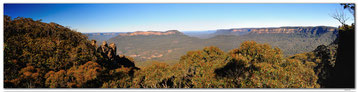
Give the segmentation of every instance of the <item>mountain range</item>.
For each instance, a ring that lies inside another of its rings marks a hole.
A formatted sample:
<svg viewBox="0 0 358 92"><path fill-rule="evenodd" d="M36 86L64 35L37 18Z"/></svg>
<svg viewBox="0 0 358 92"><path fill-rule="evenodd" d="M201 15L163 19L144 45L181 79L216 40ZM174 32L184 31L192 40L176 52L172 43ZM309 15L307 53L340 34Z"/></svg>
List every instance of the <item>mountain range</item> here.
<svg viewBox="0 0 358 92"><path fill-rule="evenodd" d="M281 27L259 28L241 28L225 29L221 29L214 31L191 32L186 31L182 32L175 30L169 30L164 32L160 31L141 31L122 33L114 33L109 35L103 34L98 35L92 34L85 34L90 38L99 41L106 41L117 44L117 54L121 54L132 57L138 62L147 61L171 61L175 62L179 60L181 56L192 50L197 50L207 46L216 46L224 51L228 51L239 46L242 42L250 40L255 41L259 43L265 43L271 45L271 46L280 48L286 56L293 55L299 53L308 52L314 50L317 46L322 45L327 45L333 42L336 38L338 33L338 29L334 27L322 26L317 26L313 27ZM104 37L105 39L101 38Z"/></svg>

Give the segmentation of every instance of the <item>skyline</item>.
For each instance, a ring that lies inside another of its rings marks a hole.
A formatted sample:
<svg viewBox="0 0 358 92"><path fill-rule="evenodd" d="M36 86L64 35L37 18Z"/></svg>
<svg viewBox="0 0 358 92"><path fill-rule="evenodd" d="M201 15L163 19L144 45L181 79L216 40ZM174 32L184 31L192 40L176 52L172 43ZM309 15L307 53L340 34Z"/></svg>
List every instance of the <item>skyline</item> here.
<svg viewBox="0 0 358 92"><path fill-rule="evenodd" d="M4 15L8 15L13 18L20 17L32 18L36 20L42 19L42 21L47 23L54 22L78 31L83 33L100 32L123 32L146 31L165 31L169 30L190 31L203 31L221 29L260 27L271 27L294 26L328 26L337 27L341 24L328 14L334 13L336 9L340 9L343 7L337 3L338 4L4 4ZM347 23L350 24L354 22L351 14L346 10L344 10L347 16L351 17Z"/></svg>

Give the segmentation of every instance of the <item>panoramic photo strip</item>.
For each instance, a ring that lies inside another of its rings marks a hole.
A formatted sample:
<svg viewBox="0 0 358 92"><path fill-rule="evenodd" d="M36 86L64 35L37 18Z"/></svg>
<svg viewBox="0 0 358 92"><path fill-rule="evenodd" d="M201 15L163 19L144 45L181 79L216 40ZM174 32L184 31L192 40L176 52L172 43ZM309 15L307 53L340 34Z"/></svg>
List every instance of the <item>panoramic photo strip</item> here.
<svg viewBox="0 0 358 92"><path fill-rule="evenodd" d="M57 4L43 3L39 4L33 3L4 3L3 19L4 25L3 47L4 58L3 83L5 89L26 88L139 88L269 88L355 88L355 3L350 3L125 3L109 4L103 3L99 4L93 3L87 4L75 3Z"/></svg>

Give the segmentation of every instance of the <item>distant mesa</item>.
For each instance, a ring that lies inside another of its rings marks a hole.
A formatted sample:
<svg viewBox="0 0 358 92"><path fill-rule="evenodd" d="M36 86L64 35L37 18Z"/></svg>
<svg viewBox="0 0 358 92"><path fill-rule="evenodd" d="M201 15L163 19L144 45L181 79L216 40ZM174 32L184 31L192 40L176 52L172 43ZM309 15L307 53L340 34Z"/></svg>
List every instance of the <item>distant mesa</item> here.
<svg viewBox="0 0 358 92"><path fill-rule="evenodd" d="M184 33L182 33L177 30L169 30L164 32L156 31L141 31L131 32L118 34L121 36L130 36L145 35L177 35L177 34L181 35Z"/></svg>

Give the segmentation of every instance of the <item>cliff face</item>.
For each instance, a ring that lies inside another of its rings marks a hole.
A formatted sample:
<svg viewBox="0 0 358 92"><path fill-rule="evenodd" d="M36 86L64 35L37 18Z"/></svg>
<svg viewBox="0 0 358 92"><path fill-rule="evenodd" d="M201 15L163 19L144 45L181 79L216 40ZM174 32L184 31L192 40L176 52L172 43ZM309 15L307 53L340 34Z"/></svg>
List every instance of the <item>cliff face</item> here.
<svg viewBox="0 0 358 92"><path fill-rule="evenodd" d="M129 36L144 35L169 35L180 34L181 36L182 33L176 30L171 30L163 32L157 31L139 31L127 33L118 34L121 36Z"/></svg>
<svg viewBox="0 0 358 92"><path fill-rule="evenodd" d="M227 29L219 30L215 33L221 35L242 35L250 33L259 34L288 34L295 33L316 34L320 34L328 32L337 31L337 28L331 27L321 26L318 26L314 27L288 27L270 28L245 28L231 29Z"/></svg>

